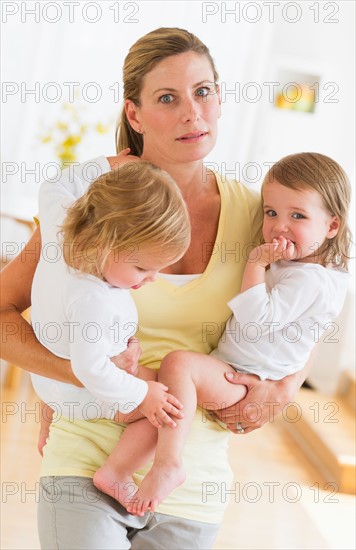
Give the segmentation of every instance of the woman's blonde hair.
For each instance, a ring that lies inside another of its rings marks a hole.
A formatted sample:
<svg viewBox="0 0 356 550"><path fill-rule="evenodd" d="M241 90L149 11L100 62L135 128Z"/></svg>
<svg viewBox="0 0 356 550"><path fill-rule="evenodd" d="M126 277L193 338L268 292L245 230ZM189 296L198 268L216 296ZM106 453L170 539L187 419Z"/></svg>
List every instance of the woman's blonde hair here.
<svg viewBox="0 0 356 550"><path fill-rule="evenodd" d="M214 77L214 82L218 81L218 74L208 48L202 41L193 34L183 29L177 28L159 28L141 37L131 48L125 59L123 70L124 100L131 100L135 105L140 106L140 96L145 75L151 71L158 63L167 57L187 52L194 52L207 58L210 62ZM136 132L131 126L126 115L125 108L122 108L121 116L116 131L116 143L118 152L130 146L132 156L133 155L141 156L143 148L143 136Z"/></svg>
<svg viewBox="0 0 356 550"><path fill-rule="evenodd" d="M80 198L69 208L62 228L63 248L64 258L67 264L81 271L103 278L102 271L109 254L113 252L118 253L124 250L132 250L133 259L135 251L143 248L149 252L158 253L162 258L172 260L183 255L190 243L190 224L188 211L179 189L169 174L146 161L137 161L122 165L117 169L103 175L93 182L84 196Z"/></svg>
<svg viewBox="0 0 356 550"><path fill-rule="evenodd" d="M339 164L329 157L318 153L305 152L284 157L270 168L263 181L262 190L265 184L274 180L284 186L295 190L304 189L310 189L318 192L321 197L326 211L339 219L340 225L337 235L331 239L327 239L318 250L318 256L324 266L331 262L347 269L352 240L352 236L347 221L348 213L351 197L351 188L349 180L345 172Z"/></svg>

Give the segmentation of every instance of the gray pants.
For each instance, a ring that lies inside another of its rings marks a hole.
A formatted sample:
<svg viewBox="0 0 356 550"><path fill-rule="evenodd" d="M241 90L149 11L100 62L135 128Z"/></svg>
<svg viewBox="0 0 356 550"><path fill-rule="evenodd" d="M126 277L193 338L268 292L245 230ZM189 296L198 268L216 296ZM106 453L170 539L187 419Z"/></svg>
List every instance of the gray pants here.
<svg viewBox="0 0 356 550"><path fill-rule="evenodd" d="M99 491L93 484L91 478L79 477L42 477L40 484L38 519L41 548L45 550L125 550L129 549L136 550L189 550L196 549L207 550L211 548L218 533L219 525L200 522L157 513L148 513L143 517L132 516L115 500Z"/></svg>

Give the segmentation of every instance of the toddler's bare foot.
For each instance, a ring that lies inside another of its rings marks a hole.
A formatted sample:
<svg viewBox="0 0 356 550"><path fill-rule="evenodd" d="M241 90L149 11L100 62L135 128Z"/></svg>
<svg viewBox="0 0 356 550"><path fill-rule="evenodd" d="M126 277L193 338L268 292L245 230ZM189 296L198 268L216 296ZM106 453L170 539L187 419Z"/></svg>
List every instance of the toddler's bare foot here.
<svg viewBox="0 0 356 550"><path fill-rule="evenodd" d="M109 464L105 464L94 474L93 481L94 485L101 491L118 501L125 509L137 490L137 486L134 481L131 474L120 471L118 472L116 468L111 468Z"/></svg>
<svg viewBox="0 0 356 550"><path fill-rule="evenodd" d="M185 479L185 472L181 464L169 464L166 463L154 464L140 485L138 490L132 498L127 506L127 510L130 514L142 516L149 510L154 513L158 506L175 488L184 483Z"/></svg>

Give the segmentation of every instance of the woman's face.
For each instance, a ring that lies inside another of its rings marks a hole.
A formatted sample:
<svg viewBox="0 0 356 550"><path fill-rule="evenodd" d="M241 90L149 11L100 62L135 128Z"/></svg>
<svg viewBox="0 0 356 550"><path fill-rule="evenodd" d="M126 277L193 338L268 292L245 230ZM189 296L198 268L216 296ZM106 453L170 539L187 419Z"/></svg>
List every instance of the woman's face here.
<svg viewBox="0 0 356 550"><path fill-rule="evenodd" d="M143 158L159 164L179 162L190 162L203 159L214 147L217 136L217 123L220 113L220 100L219 91L214 82L213 70L207 57L193 52L187 52L182 54L171 56L159 62L144 78L139 107L135 106L131 101L126 101L126 111L130 122L135 130L141 130L144 141Z"/></svg>

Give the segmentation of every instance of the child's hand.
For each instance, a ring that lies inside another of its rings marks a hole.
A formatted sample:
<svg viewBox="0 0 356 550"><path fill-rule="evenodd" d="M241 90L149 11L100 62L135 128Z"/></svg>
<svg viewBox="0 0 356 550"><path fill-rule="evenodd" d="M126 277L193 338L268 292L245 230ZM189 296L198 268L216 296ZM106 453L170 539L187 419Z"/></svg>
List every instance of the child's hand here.
<svg viewBox="0 0 356 550"><path fill-rule="evenodd" d="M274 240L270 243L266 243L257 247L251 251L248 262L258 264L264 267L281 259L290 260L294 258L296 253L295 246L293 242L281 236Z"/></svg>
<svg viewBox="0 0 356 550"><path fill-rule="evenodd" d="M111 360L117 367L125 371L129 374L136 375L138 371L138 362L142 354L142 350L138 339L132 336L128 341L127 349L116 356L112 357Z"/></svg>
<svg viewBox="0 0 356 550"><path fill-rule="evenodd" d="M131 162L135 162L139 160L140 160L140 158L136 156L128 154L130 153L130 148L125 148L116 155L118 156L112 157L107 157L107 159L109 163L112 170L116 169L120 166L127 163Z"/></svg>
<svg viewBox="0 0 356 550"><path fill-rule="evenodd" d="M288 239L282 236L281 236L273 240L272 244L274 248L272 256L271 263L280 260L278 259L291 260L295 257L296 249L294 243Z"/></svg>
<svg viewBox="0 0 356 550"><path fill-rule="evenodd" d="M176 427L176 424L169 415L172 415L178 418L183 418L183 415L180 411L183 407L181 403L172 395L167 392L168 388L159 382L152 381L148 381L148 391L145 398L138 408L156 428L160 428L162 425L166 424L172 428Z"/></svg>

